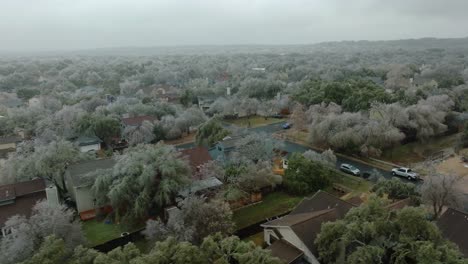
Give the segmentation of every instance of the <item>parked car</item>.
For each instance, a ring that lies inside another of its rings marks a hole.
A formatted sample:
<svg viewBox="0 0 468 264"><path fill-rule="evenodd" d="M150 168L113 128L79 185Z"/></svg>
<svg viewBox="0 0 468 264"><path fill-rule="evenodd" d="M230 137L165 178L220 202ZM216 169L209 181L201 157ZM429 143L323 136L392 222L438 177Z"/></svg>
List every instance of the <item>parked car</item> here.
<svg viewBox="0 0 468 264"><path fill-rule="evenodd" d="M285 129L290 129L292 126L292 124L288 123L286 123L282 125L282 128Z"/></svg>
<svg viewBox="0 0 468 264"><path fill-rule="evenodd" d="M360 170L353 166L349 164L344 163L340 165L340 170L346 173L351 174L355 176L359 176L360 174Z"/></svg>
<svg viewBox="0 0 468 264"><path fill-rule="evenodd" d="M417 180L419 179L419 175L411 170L410 168L401 167L399 168L393 168L392 171L392 175L394 176L398 176L406 178L409 180Z"/></svg>

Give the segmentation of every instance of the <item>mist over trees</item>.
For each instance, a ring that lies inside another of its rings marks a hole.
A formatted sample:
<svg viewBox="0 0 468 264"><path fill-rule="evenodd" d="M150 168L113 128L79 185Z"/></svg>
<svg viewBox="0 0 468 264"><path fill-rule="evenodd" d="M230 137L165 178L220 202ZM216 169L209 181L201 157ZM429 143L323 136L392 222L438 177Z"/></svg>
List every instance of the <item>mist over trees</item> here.
<svg viewBox="0 0 468 264"><path fill-rule="evenodd" d="M191 172L199 179L218 177L224 185L221 191L209 199L191 197L182 202L176 216L165 221L152 219L147 222L145 234L155 245L149 253L142 253L132 244L105 254L82 247L81 226L76 222L74 213L62 206L50 208L44 203L37 204L30 219L20 216L11 217L5 225L16 228L15 234L0 240L0 252L5 263L40 263L50 261L69 263L128 263L131 259L138 263L280 263L269 252L230 236L235 229L228 203L283 183L287 193L305 195L331 186L338 152L368 157L379 156L389 148L414 141L423 141L457 131L466 123L462 116L468 109L468 39L423 40L323 43L314 45L176 48L112 52L105 50L55 56L21 57L0 57L0 136L18 136L23 141L0 162L0 185L41 178L56 186L62 197L67 193L64 176L68 166L85 160L112 156L118 162L112 169L96 171L88 176L96 179L92 188L97 206L112 205L114 220L127 224L144 223L152 211L161 212L164 207L174 204L180 192L191 183ZM406 208L398 212L387 211L382 201L371 197L370 204L351 210L344 219L324 225L316 243L323 262L385 262L394 254L398 259L436 261L448 260L458 264L458 252L447 243L419 209ZM194 136L197 145L211 148L228 135L233 137L240 133L224 122L240 118L250 124L251 119L284 118L312 144L327 150L319 154L311 151L291 155L284 176L275 175L272 160L283 146L271 135L250 133L238 140L229 162L211 161L192 172L188 161L173 147L163 142ZM378 171L370 176L377 182L373 191L390 199L415 198L430 205L434 218L439 217L444 206L456 207L459 203L458 177L435 174L417 189L414 185L395 180L389 181L378 180ZM82 153L76 140L81 137L98 137L106 153ZM128 125L123 120L143 118L144 122ZM115 147L116 141L125 141L126 150ZM468 135L460 138L460 145L467 147Z"/></svg>

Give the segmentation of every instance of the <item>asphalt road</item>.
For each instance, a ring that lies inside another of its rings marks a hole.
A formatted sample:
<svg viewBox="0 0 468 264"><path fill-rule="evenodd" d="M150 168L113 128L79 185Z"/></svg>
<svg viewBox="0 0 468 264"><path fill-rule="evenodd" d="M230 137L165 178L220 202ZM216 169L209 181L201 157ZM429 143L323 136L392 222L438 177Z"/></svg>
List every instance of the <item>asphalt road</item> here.
<svg viewBox="0 0 468 264"><path fill-rule="evenodd" d="M389 171L374 167L366 163L359 162L354 160L348 159L344 157L337 156L336 168L339 168L340 165L344 163L350 164L359 169L361 173L366 172L371 172L376 169L382 176L388 179L392 178L391 172ZM264 133L271 136L275 133L283 130L282 125L286 122L281 122L273 124L254 128L250 128L249 131L260 133ZM282 149L290 153L297 152L303 153L308 150L316 151L305 146L287 141L281 140L284 146ZM402 178L402 180L407 181L407 180Z"/></svg>
<svg viewBox="0 0 468 264"><path fill-rule="evenodd" d="M366 172L371 172L376 169L382 176L388 179L392 178L391 172L389 171L374 167L366 163L360 162L343 157L337 156L336 168L339 168L340 165L344 163L350 164L359 169L361 173ZM282 125L287 122L281 122L268 125L246 129L247 132L263 133L270 137L275 133L283 131ZM305 146L288 141L282 140L275 138L283 144L282 150L292 153L297 152L302 153L308 150L316 151ZM183 149L195 147L195 143L188 143L176 146L179 149ZM222 123L226 128L231 130L236 129L234 125L226 123ZM408 181L407 179L401 178L404 181Z"/></svg>

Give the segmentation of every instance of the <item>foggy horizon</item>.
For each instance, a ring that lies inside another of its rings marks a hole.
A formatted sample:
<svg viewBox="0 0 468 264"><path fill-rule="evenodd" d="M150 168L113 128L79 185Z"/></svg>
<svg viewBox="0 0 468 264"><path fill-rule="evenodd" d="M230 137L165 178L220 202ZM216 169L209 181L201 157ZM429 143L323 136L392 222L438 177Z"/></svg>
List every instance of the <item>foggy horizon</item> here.
<svg viewBox="0 0 468 264"><path fill-rule="evenodd" d="M28 0L7 0L0 2L0 33L3 37L0 46L0 51L29 52L54 51L67 51L97 49L161 47L259 45L303 45L334 41L387 40L430 38L463 38L468 36L466 29L460 25L468 25L468 18L463 13L468 7L468 1L454 0L449 4L439 0L427 1L417 0L410 3L400 0L389 3L375 0L361 0L352 2L336 0L326 2L296 0L287 2L262 0L252 1L177 1L101 1L97 3L87 0L78 3L53 0L32 1Z"/></svg>

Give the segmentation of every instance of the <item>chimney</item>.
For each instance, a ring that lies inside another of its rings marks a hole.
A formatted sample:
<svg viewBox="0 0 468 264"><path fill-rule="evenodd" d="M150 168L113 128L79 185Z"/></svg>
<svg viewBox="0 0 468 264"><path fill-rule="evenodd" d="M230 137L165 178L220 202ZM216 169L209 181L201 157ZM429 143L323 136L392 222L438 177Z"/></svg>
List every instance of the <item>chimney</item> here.
<svg viewBox="0 0 468 264"><path fill-rule="evenodd" d="M48 204L54 207L58 206L60 204L58 192L56 186L50 185L52 186L47 187L46 190L46 195Z"/></svg>

